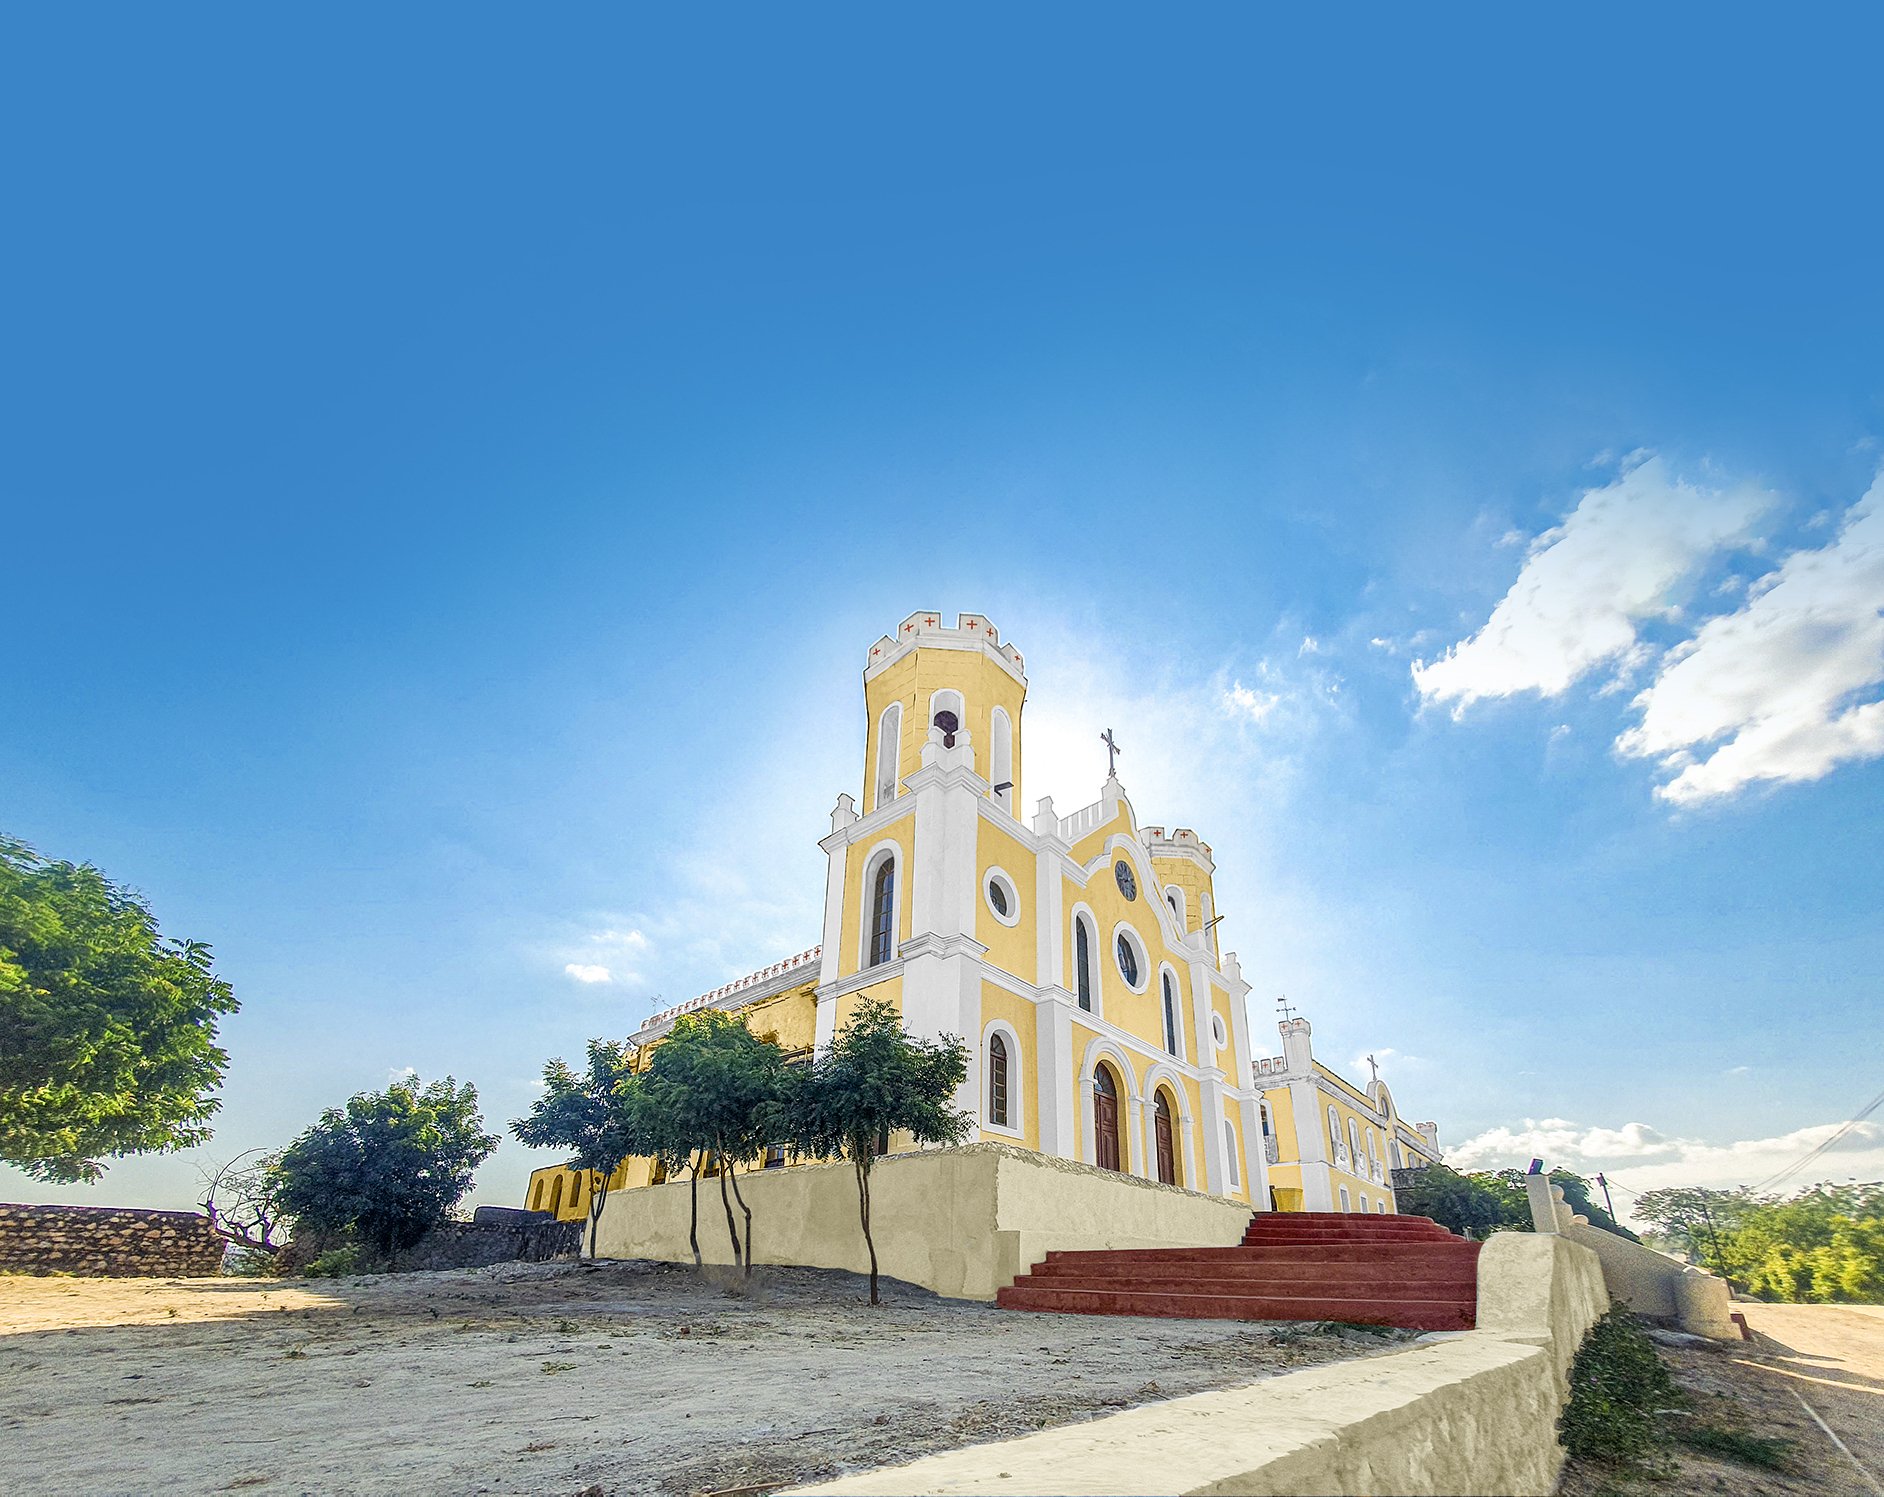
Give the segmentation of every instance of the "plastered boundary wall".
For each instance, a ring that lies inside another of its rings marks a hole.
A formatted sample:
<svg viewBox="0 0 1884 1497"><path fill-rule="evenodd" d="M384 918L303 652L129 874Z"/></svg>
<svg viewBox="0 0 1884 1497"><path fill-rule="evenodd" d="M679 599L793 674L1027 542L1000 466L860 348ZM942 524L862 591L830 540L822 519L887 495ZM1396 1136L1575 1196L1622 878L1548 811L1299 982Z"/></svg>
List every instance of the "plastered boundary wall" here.
<svg viewBox="0 0 1884 1497"><path fill-rule="evenodd" d="M1230 1246L1240 1241L1252 1215L1248 1204L1209 1196L994 1142L885 1156L871 1170L872 1224L881 1273L950 1297L988 1300L1053 1250L1177 1246ZM841 1162L740 1174L740 1189L752 1211L755 1262L868 1271L853 1168ZM599 1225L596 1256L689 1262L689 1185L682 1181L611 1193ZM707 1263L732 1262L718 1178L699 1181L701 1250Z"/></svg>
<svg viewBox="0 0 1884 1497"><path fill-rule="evenodd" d="M1610 1303L1599 1264L1590 1251L1559 1237L1500 1232L1480 1253L1478 1329L1449 1339L1133 1409L1107 1417L795 1490L801 1494L1261 1494L1550 1494L1563 1464L1554 1426L1568 1394L1568 1367L1586 1331Z"/></svg>

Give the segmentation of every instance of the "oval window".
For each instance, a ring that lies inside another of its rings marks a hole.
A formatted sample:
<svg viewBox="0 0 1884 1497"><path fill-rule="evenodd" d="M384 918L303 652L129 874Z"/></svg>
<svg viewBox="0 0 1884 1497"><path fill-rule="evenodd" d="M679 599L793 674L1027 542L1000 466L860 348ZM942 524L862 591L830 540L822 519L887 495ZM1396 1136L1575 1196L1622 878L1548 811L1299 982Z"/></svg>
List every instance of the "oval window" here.
<svg viewBox="0 0 1884 1497"><path fill-rule="evenodd" d="M1122 932L1117 939L1117 959L1121 974L1128 985L1135 989L1140 988L1140 974L1138 957L1131 940Z"/></svg>

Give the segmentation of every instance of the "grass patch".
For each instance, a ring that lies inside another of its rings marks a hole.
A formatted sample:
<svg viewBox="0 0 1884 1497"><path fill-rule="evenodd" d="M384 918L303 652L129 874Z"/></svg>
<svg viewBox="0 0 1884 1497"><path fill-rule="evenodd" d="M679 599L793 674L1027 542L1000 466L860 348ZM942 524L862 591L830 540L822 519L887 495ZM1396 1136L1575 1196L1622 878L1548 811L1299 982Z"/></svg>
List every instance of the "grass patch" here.
<svg viewBox="0 0 1884 1497"><path fill-rule="evenodd" d="M1789 1468L1789 1457L1795 1443L1790 1439L1760 1436L1711 1424L1682 1421L1673 1431L1674 1438L1682 1445L1697 1452L1769 1470L1783 1471Z"/></svg>
<svg viewBox="0 0 1884 1497"><path fill-rule="evenodd" d="M1688 1398L1675 1384L1634 1314L1615 1306L1592 1326L1570 1369L1570 1398L1559 1420L1558 1433L1565 1450L1574 1459L1642 1473L1660 1472L1667 1463L1661 1458L1667 1439L1656 1418L1659 1411L1686 1407Z"/></svg>

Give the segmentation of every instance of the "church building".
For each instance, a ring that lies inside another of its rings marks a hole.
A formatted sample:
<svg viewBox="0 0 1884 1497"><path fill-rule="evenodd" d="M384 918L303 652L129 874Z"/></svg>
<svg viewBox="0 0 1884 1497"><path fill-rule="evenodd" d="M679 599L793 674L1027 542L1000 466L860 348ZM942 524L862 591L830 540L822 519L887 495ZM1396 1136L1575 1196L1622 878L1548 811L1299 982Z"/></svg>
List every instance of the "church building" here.
<svg viewBox="0 0 1884 1497"><path fill-rule="evenodd" d="M867 718L860 797L840 793L830 819L822 942L793 957L656 1015L630 1038L656 1045L681 1014L712 1006L742 1013L753 1030L799 1053L824 1047L864 997L888 999L915 1036L960 1035L970 1045L970 1070L955 1103L976 1122L971 1135L1268 1208L1326 1209L1328 1164L1304 1162L1293 1073L1265 1071L1253 1055L1239 961L1218 948L1211 847L1193 830L1141 824L1118 778L1109 730L1105 737L1111 768L1095 800L1062 815L1049 795L1023 820L1025 661L985 617L915 612L870 647L862 676ZM555 1167L533 1173L528 1205L573 1218L583 1211L581 1176ZM652 1161L628 1160L611 1180L612 1189L655 1183ZM1372 1174L1368 1199L1391 1209L1391 1186Z"/></svg>

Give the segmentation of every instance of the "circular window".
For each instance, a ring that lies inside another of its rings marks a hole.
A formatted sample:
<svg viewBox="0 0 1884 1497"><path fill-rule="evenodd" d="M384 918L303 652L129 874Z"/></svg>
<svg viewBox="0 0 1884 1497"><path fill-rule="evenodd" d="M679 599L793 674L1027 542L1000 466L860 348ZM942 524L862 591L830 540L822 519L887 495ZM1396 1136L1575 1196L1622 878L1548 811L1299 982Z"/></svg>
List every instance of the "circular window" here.
<svg viewBox="0 0 1884 1497"><path fill-rule="evenodd" d="M1007 926L1015 926L1019 917L1019 901L1017 892L1011 880L1005 872L999 869L989 870L984 885L984 896L991 912L998 921Z"/></svg>
<svg viewBox="0 0 1884 1497"><path fill-rule="evenodd" d="M1137 885L1134 873L1127 861L1120 859L1115 863L1114 874L1117 885L1122 895L1128 900L1134 900L1137 895Z"/></svg>
<svg viewBox="0 0 1884 1497"><path fill-rule="evenodd" d="M1129 933L1121 929L1116 938L1116 953L1119 970L1126 984L1135 991L1143 991L1144 986L1142 961L1136 942Z"/></svg>
<svg viewBox="0 0 1884 1497"><path fill-rule="evenodd" d="M1227 1030L1223 1017L1219 1014L1213 1013L1211 1019L1211 1028L1213 1040L1218 1049L1228 1048L1229 1040Z"/></svg>

